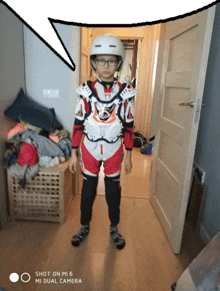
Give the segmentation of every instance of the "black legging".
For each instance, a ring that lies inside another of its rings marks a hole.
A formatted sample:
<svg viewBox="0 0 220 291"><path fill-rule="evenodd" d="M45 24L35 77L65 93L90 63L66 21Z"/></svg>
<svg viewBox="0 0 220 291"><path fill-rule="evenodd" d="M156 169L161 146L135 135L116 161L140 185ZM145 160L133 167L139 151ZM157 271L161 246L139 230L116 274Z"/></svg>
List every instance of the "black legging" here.
<svg viewBox="0 0 220 291"><path fill-rule="evenodd" d="M116 226L119 222L120 218L120 208L121 194L120 179L120 175L113 177L105 176L104 181L105 179L105 195L108 207L108 212L110 221L112 226ZM83 173L83 185L81 199L81 225L88 225L91 219L92 215L92 208L97 192L98 176L90 176Z"/></svg>

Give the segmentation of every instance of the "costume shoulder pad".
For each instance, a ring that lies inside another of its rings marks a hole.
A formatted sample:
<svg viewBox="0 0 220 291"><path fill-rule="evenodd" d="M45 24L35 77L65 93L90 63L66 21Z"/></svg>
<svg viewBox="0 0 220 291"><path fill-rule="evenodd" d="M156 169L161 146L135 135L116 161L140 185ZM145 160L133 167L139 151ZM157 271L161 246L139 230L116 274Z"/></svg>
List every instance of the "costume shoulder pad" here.
<svg viewBox="0 0 220 291"><path fill-rule="evenodd" d="M90 88L87 83L87 82L83 83L79 86L79 87L75 89L75 92L79 95L84 96L82 97L88 98L92 93L91 89Z"/></svg>
<svg viewBox="0 0 220 291"><path fill-rule="evenodd" d="M135 96L138 92L131 86L127 84L121 92L120 95L124 100Z"/></svg>

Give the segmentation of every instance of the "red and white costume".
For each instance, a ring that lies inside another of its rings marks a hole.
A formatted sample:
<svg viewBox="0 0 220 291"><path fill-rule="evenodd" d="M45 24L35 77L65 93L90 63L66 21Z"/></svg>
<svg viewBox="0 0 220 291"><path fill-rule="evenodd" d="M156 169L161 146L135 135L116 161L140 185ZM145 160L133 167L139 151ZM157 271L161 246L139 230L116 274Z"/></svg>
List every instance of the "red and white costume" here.
<svg viewBox="0 0 220 291"><path fill-rule="evenodd" d="M103 161L104 169L105 195L108 206L109 219L112 227L117 226L120 219L120 205L121 197L120 174L120 169L123 158L123 149L122 138L124 138L124 143L126 150L132 150L133 144L134 97L138 93L133 88L126 84L121 84L116 80L113 82L104 82L99 79L93 82L89 81L82 84L76 91L79 96L76 108L75 120L72 137L72 148L78 148L84 132L85 137L80 147L80 161L83 179L83 183L81 199L81 225L89 225L92 215L92 206L97 193L98 175L101 164ZM116 71L120 71L123 61L124 51L122 42L117 38L110 35L100 35L92 42L90 50L90 62L92 67L96 72L96 55L113 55L117 57L117 61Z"/></svg>
<svg viewBox="0 0 220 291"><path fill-rule="evenodd" d="M88 175L97 176L102 161L104 164L104 171L105 175L110 176L118 175L120 172L120 167L123 157L122 137L124 137L124 143L126 150L132 150L133 146L133 131L134 109L134 96L136 95L137 91L125 83L121 84L116 79L108 90L104 83L99 79L93 82L89 81L82 84L76 91L79 96L77 103L75 114L75 120L72 137L72 148L78 148L82 137L83 132L85 136L80 148L80 159L82 172Z"/></svg>

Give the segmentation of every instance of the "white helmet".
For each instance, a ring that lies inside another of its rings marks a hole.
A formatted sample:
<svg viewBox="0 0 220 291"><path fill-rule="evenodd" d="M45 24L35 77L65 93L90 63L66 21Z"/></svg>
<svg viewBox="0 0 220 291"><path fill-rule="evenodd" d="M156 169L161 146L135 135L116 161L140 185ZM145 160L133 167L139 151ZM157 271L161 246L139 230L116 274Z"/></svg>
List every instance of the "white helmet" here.
<svg viewBox="0 0 220 291"><path fill-rule="evenodd" d="M90 50L90 59L91 65L94 70L96 70L95 56L98 55L113 55L118 57L118 60L117 71L120 71L122 64L124 56L124 50L122 42L116 37L112 35L106 34L105 35L101 35L99 36L92 42Z"/></svg>

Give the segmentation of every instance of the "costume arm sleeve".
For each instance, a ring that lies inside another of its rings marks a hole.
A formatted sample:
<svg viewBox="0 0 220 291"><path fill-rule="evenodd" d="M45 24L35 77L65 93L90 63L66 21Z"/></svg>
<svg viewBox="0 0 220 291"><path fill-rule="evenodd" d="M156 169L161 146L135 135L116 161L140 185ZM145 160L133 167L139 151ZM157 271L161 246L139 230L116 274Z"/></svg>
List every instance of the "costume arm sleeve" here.
<svg viewBox="0 0 220 291"><path fill-rule="evenodd" d="M134 116L134 111L135 113L134 106L134 97L128 99L125 105L125 110L124 127L124 142L126 150L130 150L131 151L133 147L133 134Z"/></svg>
<svg viewBox="0 0 220 291"><path fill-rule="evenodd" d="M82 96L78 97L78 98L75 110L75 118L72 135L72 148L78 148L82 137L83 129L83 125L85 117L86 112L85 109L85 102Z"/></svg>

